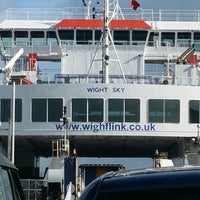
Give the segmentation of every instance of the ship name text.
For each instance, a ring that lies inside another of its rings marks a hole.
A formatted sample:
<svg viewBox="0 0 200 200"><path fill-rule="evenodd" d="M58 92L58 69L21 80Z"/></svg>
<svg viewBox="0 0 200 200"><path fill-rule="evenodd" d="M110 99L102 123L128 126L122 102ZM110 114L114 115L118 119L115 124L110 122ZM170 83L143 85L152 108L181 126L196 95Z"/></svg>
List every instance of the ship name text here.
<svg viewBox="0 0 200 200"><path fill-rule="evenodd" d="M111 88L111 91L111 92L116 93L124 93L125 89L126 88L116 87L110 88L106 87L87 87L87 91L91 93L105 93L110 91Z"/></svg>

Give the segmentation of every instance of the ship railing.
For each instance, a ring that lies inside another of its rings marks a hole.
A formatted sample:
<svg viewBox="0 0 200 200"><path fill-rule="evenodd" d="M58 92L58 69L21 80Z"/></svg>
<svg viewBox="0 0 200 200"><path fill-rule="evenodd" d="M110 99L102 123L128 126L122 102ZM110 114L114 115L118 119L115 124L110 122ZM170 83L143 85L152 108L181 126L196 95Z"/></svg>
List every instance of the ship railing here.
<svg viewBox="0 0 200 200"><path fill-rule="evenodd" d="M125 75L125 79L124 81L124 76L120 75L110 75L109 78L109 83L112 84L137 84L158 85L173 85L182 86L180 85L189 86L200 86L200 78L198 77L193 77L175 76L153 75ZM33 84L84 84L88 83L93 84L101 84L103 79L102 80L102 75L90 75L84 74L80 75L58 74L53 74L51 75L38 75L37 80L36 82L32 83ZM5 78L2 74L0 77L0 85L6 85ZM27 75L26 79L31 80L33 79L32 76ZM23 84L23 78L17 82L19 83L17 84Z"/></svg>
<svg viewBox="0 0 200 200"><path fill-rule="evenodd" d="M64 18L93 18L92 6L90 9L90 16L88 16L87 7L82 6L84 7L76 7L54 8L11 8L7 10L0 15L1 18L0 21L7 20L34 20L53 21L51 22L60 20ZM124 19L140 19L148 21L200 21L200 10L164 10L162 9L158 10L146 9L142 9L140 8L133 12L132 8L121 8L123 15ZM102 18L102 8L98 7L96 9L95 18L103 19ZM116 19L122 17L120 13L119 15L116 15Z"/></svg>
<svg viewBox="0 0 200 200"><path fill-rule="evenodd" d="M59 45L54 42L48 41L43 41L25 42L20 42L4 41L0 41L0 49L1 55L9 58L10 57L14 56L15 53L21 48L23 48L25 53L23 54L27 55L30 53L36 53L39 55L45 55L46 57L47 58L53 55L57 55L60 60L61 53L61 49Z"/></svg>

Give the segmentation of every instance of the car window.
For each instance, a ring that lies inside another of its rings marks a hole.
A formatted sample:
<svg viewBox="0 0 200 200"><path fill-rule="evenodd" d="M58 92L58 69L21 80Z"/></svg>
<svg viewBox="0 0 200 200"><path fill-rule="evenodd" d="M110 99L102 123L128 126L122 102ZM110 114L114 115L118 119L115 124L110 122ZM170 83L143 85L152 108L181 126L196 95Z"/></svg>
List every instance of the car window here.
<svg viewBox="0 0 200 200"><path fill-rule="evenodd" d="M14 189L15 196L17 200L20 200L24 199L24 194L22 188L22 187L19 176L18 172L14 170L10 170L11 174L10 174L12 178L12 181Z"/></svg>
<svg viewBox="0 0 200 200"><path fill-rule="evenodd" d="M0 199L3 200L12 200L14 199L13 196L12 188L11 183L9 178L9 174L7 169L0 168Z"/></svg>

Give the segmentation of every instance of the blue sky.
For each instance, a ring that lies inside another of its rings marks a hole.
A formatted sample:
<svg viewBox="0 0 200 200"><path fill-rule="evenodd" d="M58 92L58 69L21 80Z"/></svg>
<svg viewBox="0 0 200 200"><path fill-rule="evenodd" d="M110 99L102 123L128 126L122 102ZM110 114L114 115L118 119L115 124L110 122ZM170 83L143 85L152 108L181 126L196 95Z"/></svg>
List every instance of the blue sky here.
<svg viewBox="0 0 200 200"><path fill-rule="evenodd" d="M10 7L14 8L18 7L23 8L28 8L32 7L37 8L59 8L75 6L81 6L83 5L82 0L0 0L1 3L0 10L4 10ZM138 0L136 1L140 2L142 8L145 9L191 9L200 10L200 1L198 0L147 0ZM121 7L129 7L130 1L131 0L119 0ZM96 0L92 0L92 1L96 3Z"/></svg>

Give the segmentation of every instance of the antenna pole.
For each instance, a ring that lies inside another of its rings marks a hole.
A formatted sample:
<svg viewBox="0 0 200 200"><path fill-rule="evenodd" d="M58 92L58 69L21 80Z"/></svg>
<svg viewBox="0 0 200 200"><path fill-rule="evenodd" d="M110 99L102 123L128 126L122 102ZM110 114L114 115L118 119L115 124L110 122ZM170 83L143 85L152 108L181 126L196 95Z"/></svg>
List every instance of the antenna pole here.
<svg viewBox="0 0 200 200"><path fill-rule="evenodd" d="M102 82L105 83L109 83L109 0L104 0L104 13L103 20L104 24L103 33L103 52L102 57L103 61L102 64L103 78Z"/></svg>

